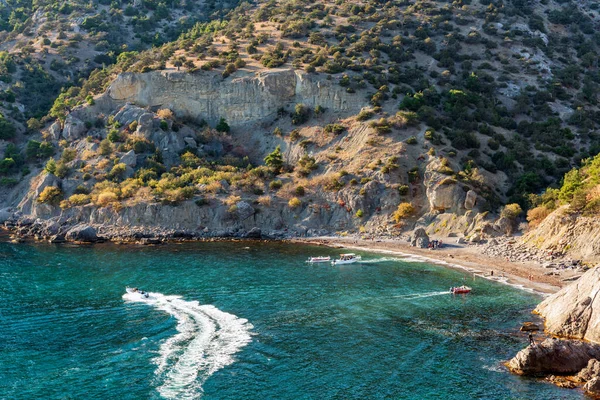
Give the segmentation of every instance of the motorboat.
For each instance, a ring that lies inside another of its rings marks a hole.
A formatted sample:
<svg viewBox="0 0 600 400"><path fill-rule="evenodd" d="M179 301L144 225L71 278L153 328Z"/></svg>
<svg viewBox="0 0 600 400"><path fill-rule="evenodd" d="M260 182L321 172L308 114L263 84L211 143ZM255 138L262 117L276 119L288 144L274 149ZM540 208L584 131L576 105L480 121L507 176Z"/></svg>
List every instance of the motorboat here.
<svg viewBox="0 0 600 400"><path fill-rule="evenodd" d="M463 285L462 286L450 288L450 293L455 294L466 294L471 292L473 288Z"/></svg>
<svg viewBox="0 0 600 400"><path fill-rule="evenodd" d="M354 263L361 260L362 259L360 255L357 255L353 253L348 253L346 254L340 254L340 258L331 262L333 266L334 265L349 264Z"/></svg>
<svg viewBox="0 0 600 400"><path fill-rule="evenodd" d="M319 256L317 257L309 257L307 261L305 262L310 263L324 263L332 261L330 256Z"/></svg>
<svg viewBox="0 0 600 400"><path fill-rule="evenodd" d="M138 294L144 297L144 298L148 298L149 297L149 293L139 289L140 288L135 287L131 288L130 287L126 287L126 292L132 294Z"/></svg>

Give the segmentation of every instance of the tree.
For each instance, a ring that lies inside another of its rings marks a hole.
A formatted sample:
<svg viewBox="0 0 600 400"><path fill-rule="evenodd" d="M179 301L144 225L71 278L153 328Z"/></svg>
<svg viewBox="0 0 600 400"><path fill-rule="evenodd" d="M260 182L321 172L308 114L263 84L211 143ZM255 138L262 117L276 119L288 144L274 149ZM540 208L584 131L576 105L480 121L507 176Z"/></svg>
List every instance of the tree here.
<svg viewBox="0 0 600 400"><path fill-rule="evenodd" d="M14 137L16 133L16 129L14 125L1 114L0 115L0 139L10 139Z"/></svg>
<svg viewBox="0 0 600 400"><path fill-rule="evenodd" d="M280 147L281 146L277 146L275 150L264 158L265 164L273 170L277 175L283 166L283 156Z"/></svg>
<svg viewBox="0 0 600 400"><path fill-rule="evenodd" d="M216 130L220 132L228 132L230 131L230 127L229 126L224 118L220 118L219 122L216 126Z"/></svg>

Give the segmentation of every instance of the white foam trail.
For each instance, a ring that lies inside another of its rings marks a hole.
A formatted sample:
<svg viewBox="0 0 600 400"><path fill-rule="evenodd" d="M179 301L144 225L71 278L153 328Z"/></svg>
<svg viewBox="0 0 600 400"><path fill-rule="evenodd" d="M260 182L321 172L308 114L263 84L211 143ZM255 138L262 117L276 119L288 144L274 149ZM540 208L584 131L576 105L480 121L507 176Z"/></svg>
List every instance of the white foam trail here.
<svg viewBox="0 0 600 400"><path fill-rule="evenodd" d="M413 294L394 296L392 297L396 298L409 299L409 300L423 298L435 296L446 295L450 294L450 292L448 291L442 291L438 292L418 293Z"/></svg>
<svg viewBox="0 0 600 400"><path fill-rule="evenodd" d="M196 399L201 397L203 384L213 373L235 361L232 356L251 341L250 330L254 327L246 320L222 311L211 305L201 305L196 301L185 301L179 296L168 296L158 293L149 293L148 299L138 293L125 293L122 298L130 301L146 303L170 314L177 319L177 334L161 344L158 357L153 360L157 366L155 373L161 381L161 385L156 389L164 399Z"/></svg>

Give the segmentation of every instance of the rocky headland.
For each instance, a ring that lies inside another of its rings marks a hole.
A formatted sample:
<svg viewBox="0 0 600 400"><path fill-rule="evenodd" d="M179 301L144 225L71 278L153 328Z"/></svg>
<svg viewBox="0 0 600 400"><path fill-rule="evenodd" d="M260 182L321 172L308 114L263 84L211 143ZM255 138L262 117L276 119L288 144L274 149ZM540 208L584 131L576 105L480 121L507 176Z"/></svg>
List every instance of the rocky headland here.
<svg viewBox="0 0 600 400"><path fill-rule="evenodd" d="M561 386L570 387L582 386L587 393L595 398L600 398L600 317L600 302L597 297L600 287L600 269L596 267L586 272L580 279L547 298L534 311L545 319L545 333L552 336L540 343L532 344L522 350L506 364L510 371L521 375L544 376Z"/></svg>

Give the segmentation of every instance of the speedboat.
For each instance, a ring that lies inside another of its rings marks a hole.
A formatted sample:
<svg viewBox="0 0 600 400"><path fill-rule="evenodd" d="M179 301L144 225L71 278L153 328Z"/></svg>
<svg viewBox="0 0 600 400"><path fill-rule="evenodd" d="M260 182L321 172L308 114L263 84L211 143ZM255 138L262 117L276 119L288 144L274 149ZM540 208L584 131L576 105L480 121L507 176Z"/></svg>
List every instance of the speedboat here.
<svg viewBox="0 0 600 400"><path fill-rule="evenodd" d="M464 285L462 285L462 286L450 288L450 293L455 294L466 294L471 292L472 288Z"/></svg>
<svg viewBox="0 0 600 400"><path fill-rule="evenodd" d="M305 262L310 263L323 263L332 261L330 256L319 256L317 257L309 257L307 261Z"/></svg>
<svg viewBox="0 0 600 400"><path fill-rule="evenodd" d="M362 259L360 255L357 255L353 253L349 253L345 254L341 254L339 259L331 261L332 265L350 264L361 260Z"/></svg>
<svg viewBox="0 0 600 400"><path fill-rule="evenodd" d="M139 289L137 287L129 288L131 287L126 287L126 292L132 294L138 294L144 297L144 298L148 298L149 297L149 293Z"/></svg>

